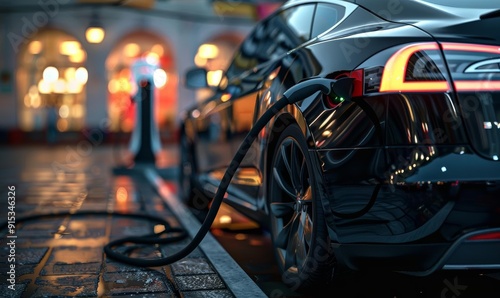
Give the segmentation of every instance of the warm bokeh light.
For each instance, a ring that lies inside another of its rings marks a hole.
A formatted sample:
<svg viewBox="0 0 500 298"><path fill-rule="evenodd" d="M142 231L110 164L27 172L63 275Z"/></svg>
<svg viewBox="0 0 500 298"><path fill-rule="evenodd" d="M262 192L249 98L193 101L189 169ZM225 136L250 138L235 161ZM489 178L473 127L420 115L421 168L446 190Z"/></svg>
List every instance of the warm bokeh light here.
<svg viewBox="0 0 500 298"><path fill-rule="evenodd" d="M75 75L76 69L74 67L71 67L67 68L64 72L64 78L69 81L73 79L75 79Z"/></svg>
<svg viewBox="0 0 500 298"><path fill-rule="evenodd" d="M116 200L121 203L123 203L127 201L128 199L128 192L126 188L124 187L118 187L117 191L116 192Z"/></svg>
<svg viewBox="0 0 500 298"><path fill-rule="evenodd" d="M83 117L84 113L84 107L82 105L78 104L74 105L73 105L71 113L73 117L78 118L79 118Z"/></svg>
<svg viewBox="0 0 500 298"><path fill-rule="evenodd" d="M85 67L79 67L75 72L75 77L78 82L83 85L84 84L86 84L88 79L88 73Z"/></svg>
<svg viewBox="0 0 500 298"><path fill-rule="evenodd" d="M160 58L158 54L153 52L148 52L145 56L146 62L149 64L154 65L158 65L159 63L159 58Z"/></svg>
<svg viewBox="0 0 500 298"><path fill-rule="evenodd" d="M207 74L207 81L209 86L218 86L221 80L223 72L222 70L215 70L213 71L208 71Z"/></svg>
<svg viewBox="0 0 500 298"><path fill-rule="evenodd" d="M198 54L196 54L196 56L194 58L194 62L196 66L200 67L204 67L207 63L207 59L203 58Z"/></svg>
<svg viewBox="0 0 500 298"><path fill-rule="evenodd" d="M230 93L226 93L221 96L221 100L222 102L226 102L231 98L231 94Z"/></svg>
<svg viewBox="0 0 500 298"><path fill-rule="evenodd" d="M63 79L58 79L53 85L53 91L56 93L65 93L66 91L66 81Z"/></svg>
<svg viewBox="0 0 500 298"><path fill-rule="evenodd" d="M24 104L26 107L39 108L41 105L41 98L38 93L37 91L35 94L29 93L25 95L24 100ZM35 88L36 90L36 87Z"/></svg>
<svg viewBox="0 0 500 298"><path fill-rule="evenodd" d="M158 224L154 226L154 233L157 234L164 232L166 228L165 227L165 226L161 224Z"/></svg>
<svg viewBox="0 0 500 298"><path fill-rule="evenodd" d="M35 54L39 54L42 51L43 47L42 43L40 41L36 40L35 40L31 42L30 43L28 47L29 53L35 55Z"/></svg>
<svg viewBox="0 0 500 298"><path fill-rule="evenodd" d="M155 87L160 88L164 86L167 82L168 77L166 72L163 69L159 68L155 70L153 74L153 79Z"/></svg>
<svg viewBox="0 0 500 298"><path fill-rule="evenodd" d="M38 94L35 96L31 96L30 99L30 103L33 108L39 108L41 106L42 100L41 102L41 98Z"/></svg>
<svg viewBox="0 0 500 298"><path fill-rule="evenodd" d="M140 30L127 36L117 43L106 61L106 66L108 73L107 89L108 93L108 111L110 122L110 131L117 132L128 132L133 131L137 109L137 105L131 104L131 98L138 96L140 86L137 84L145 77L149 79L154 87L154 110L155 122L160 126L170 130L175 118L176 91L177 81L172 69L175 69L174 60L166 44L154 34Z"/></svg>
<svg viewBox="0 0 500 298"><path fill-rule="evenodd" d="M31 86L30 87L28 93L30 96L34 96L38 94L37 86L33 85Z"/></svg>
<svg viewBox="0 0 500 298"><path fill-rule="evenodd" d="M82 63L86 58L86 54L84 50L82 49L78 49L75 53L69 56L69 58L70 62L77 63Z"/></svg>
<svg viewBox="0 0 500 298"><path fill-rule="evenodd" d="M219 53L219 50L217 46L213 44L203 44L199 47L198 52L198 54L196 54L200 56L200 58L209 59L213 59L217 57Z"/></svg>
<svg viewBox="0 0 500 298"><path fill-rule="evenodd" d="M24 101L23 99L24 104L26 107L30 107L31 105L31 100L29 95L28 94L24 96Z"/></svg>
<svg viewBox="0 0 500 298"><path fill-rule="evenodd" d="M51 91L51 87L50 83L43 79L41 80L40 80L37 87L38 87L38 89L39 93L44 94L49 94Z"/></svg>
<svg viewBox="0 0 500 298"><path fill-rule="evenodd" d="M118 92L119 88L119 84L117 80L115 79L111 79L108 84L108 89L109 93L114 94Z"/></svg>
<svg viewBox="0 0 500 298"><path fill-rule="evenodd" d="M130 57L136 57L138 54L139 56L140 50L141 50L139 45L135 43L130 43L126 45L125 45L123 49L125 56Z"/></svg>
<svg viewBox="0 0 500 298"><path fill-rule="evenodd" d="M121 91L129 93L131 92L131 85L129 80L125 78L119 78L118 81L118 91Z"/></svg>
<svg viewBox="0 0 500 298"><path fill-rule="evenodd" d="M84 65L87 58L87 53L83 48L85 41L80 41L76 37L61 30L50 28L45 28L33 34L26 43L26 47L20 48L15 81L17 87L19 114L18 112L19 128L23 131L45 131L49 125L56 126L57 131L79 131L85 126L86 104L86 94L84 84L89 79L86 71L79 70L77 79L77 68ZM50 142L52 138L50 136L48 140ZM57 122L61 119L65 120Z"/></svg>
<svg viewBox="0 0 500 298"><path fill-rule="evenodd" d="M241 241L246 240L247 238L246 234L240 233L239 233L235 235L235 239Z"/></svg>
<svg viewBox="0 0 500 298"><path fill-rule="evenodd" d="M101 27L89 27L86 31L85 35L88 42L91 43L101 43L103 40L105 36L105 32L103 28Z"/></svg>
<svg viewBox="0 0 500 298"><path fill-rule="evenodd" d="M57 129L61 132L63 132L67 130L68 128L68 123L67 119L58 119L57 124Z"/></svg>
<svg viewBox="0 0 500 298"><path fill-rule="evenodd" d="M74 55L80 51L81 49L80 43L77 41L65 41L60 44L59 49L60 53L64 55L68 55L69 56Z"/></svg>
<svg viewBox="0 0 500 298"><path fill-rule="evenodd" d="M151 49L151 53L152 52L156 53L160 57L164 55L164 50L163 46L159 44L155 44Z"/></svg>
<svg viewBox="0 0 500 298"><path fill-rule="evenodd" d="M120 77L129 78L131 77L131 70L129 68L126 68L122 69L119 73L119 75Z"/></svg>
<svg viewBox="0 0 500 298"><path fill-rule="evenodd" d="M124 119L122 123L121 122L121 127L120 127L123 132L131 132L134 124L133 119L127 118L129 119Z"/></svg>
<svg viewBox="0 0 500 298"><path fill-rule="evenodd" d="M72 79L67 81L66 86L67 92L71 94L77 94L81 92L83 88L82 84L80 84L76 79Z"/></svg>
<svg viewBox="0 0 500 298"><path fill-rule="evenodd" d="M219 218L219 222L222 224L230 224L232 222L232 218L228 215L223 215Z"/></svg>
<svg viewBox="0 0 500 298"><path fill-rule="evenodd" d="M61 107L59 109L59 116L62 118L67 118L69 115L69 107L66 105L61 105Z"/></svg>
<svg viewBox="0 0 500 298"><path fill-rule="evenodd" d="M59 74L58 69L52 66L48 66L50 67L45 68L42 75L43 79L44 80L48 83L52 83L57 81L59 77Z"/></svg>

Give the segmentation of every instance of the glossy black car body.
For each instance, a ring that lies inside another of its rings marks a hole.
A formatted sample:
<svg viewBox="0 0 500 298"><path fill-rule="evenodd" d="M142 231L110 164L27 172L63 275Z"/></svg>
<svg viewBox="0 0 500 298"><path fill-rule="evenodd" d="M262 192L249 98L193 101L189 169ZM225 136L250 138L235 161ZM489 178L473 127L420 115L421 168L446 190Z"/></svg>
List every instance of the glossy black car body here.
<svg viewBox="0 0 500 298"><path fill-rule="evenodd" d="M278 259L289 285L297 287L309 286L330 275L337 263L343 263L352 269L379 268L425 275L440 269L500 268L500 29L500 13L492 1L446 1L372 0L332 1L290 1L278 12L259 24L241 45L214 96L186 113L182 128L181 187L195 205L200 195L214 193L225 170L242 140L254 122L288 89L301 81L316 77L339 79L349 77L353 83L352 99L315 94L279 112L261 133L231 184L226 202L256 219L269 224L274 238Z"/></svg>

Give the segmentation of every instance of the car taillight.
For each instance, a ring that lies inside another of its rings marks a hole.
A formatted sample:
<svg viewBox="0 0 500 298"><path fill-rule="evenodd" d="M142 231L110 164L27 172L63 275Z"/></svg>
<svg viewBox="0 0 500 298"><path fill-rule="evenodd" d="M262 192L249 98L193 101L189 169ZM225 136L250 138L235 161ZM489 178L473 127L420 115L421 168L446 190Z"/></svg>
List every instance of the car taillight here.
<svg viewBox="0 0 500 298"><path fill-rule="evenodd" d="M487 240L500 240L500 232L489 232L491 233L478 234L467 238L468 241L472 241Z"/></svg>
<svg viewBox="0 0 500 298"><path fill-rule="evenodd" d="M451 88L450 82L453 81L453 87L457 92L482 91L500 91L500 81L497 76L500 72L500 46L445 42L440 44L433 42L426 42L408 45L394 52L386 62L380 76L377 72L381 67L377 67L365 70L365 74L373 74L370 78L372 85L367 87L367 77L365 77L365 92L449 92ZM451 72L452 79L449 78L445 65L445 59ZM378 78L381 82L378 89L376 85ZM446 58L443 57L443 52Z"/></svg>
<svg viewBox="0 0 500 298"><path fill-rule="evenodd" d="M447 43L442 43L442 48L450 69L456 91L459 92L498 91L500 90L500 46L485 45L479 44Z"/></svg>
<svg viewBox="0 0 500 298"><path fill-rule="evenodd" d="M380 84L379 92L446 92L451 90L449 83L445 76L446 70L444 66L444 61L441 55L438 43L420 43L404 47L393 54L386 63L384 67Z"/></svg>

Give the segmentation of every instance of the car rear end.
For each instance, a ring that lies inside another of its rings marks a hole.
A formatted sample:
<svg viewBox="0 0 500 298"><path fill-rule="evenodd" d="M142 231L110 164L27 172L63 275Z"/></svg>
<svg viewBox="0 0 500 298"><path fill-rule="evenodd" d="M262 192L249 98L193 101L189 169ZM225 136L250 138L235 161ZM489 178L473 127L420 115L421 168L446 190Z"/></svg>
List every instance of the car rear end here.
<svg viewBox="0 0 500 298"><path fill-rule="evenodd" d="M483 12L475 20L439 29L433 34L438 42L445 61L448 74L449 89L452 90L457 106L457 113L461 115L457 124L463 126L469 145L467 149L476 156L477 162L467 165L461 170L468 172L469 178L462 179L458 182L462 195L458 198L454 207L446 221L446 226L455 232L447 237L454 242L441 261L442 269L471 269L500 268L500 122L500 30L500 11Z"/></svg>
<svg viewBox="0 0 500 298"><path fill-rule="evenodd" d="M445 21L431 18L420 21L392 18L392 22L406 22L426 32L433 38L429 41L405 43L378 53L360 65L354 72L366 101L385 98L387 106L385 118L385 165L379 173L387 183L375 191L377 199L369 212L356 219L340 219L336 220L339 241L345 244L341 253L347 257L349 266L355 268L383 266L387 268L419 274L428 274L440 269L500 269L500 29L500 12L485 8L476 11L468 10L466 18L453 17ZM345 202L337 201L331 206L340 213L350 211ZM363 247L362 243L369 243L370 251L368 255L364 249L357 252L357 247ZM465 8L449 8L450 13L463 12Z"/></svg>

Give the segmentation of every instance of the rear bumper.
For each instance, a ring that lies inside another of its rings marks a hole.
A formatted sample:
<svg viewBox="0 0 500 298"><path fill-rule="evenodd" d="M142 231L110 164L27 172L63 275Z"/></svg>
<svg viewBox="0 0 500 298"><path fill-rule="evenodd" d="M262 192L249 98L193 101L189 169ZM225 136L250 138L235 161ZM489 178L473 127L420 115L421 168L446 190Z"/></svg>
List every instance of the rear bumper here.
<svg viewBox="0 0 500 298"><path fill-rule="evenodd" d="M500 239L496 240L482 240L472 241L468 238L480 234L494 232L500 232L500 228L493 229L484 229L471 232L465 234L455 241L451 243L417 244L388 245L386 244L334 244L334 250L340 260L348 267L353 270L368 269L381 269L400 272L411 275L422 276L430 275L436 271L441 270L488 269L500 269Z"/></svg>
<svg viewBox="0 0 500 298"><path fill-rule="evenodd" d="M438 242L451 243L465 232L483 228L500 228L500 162L484 159L475 154L469 146L461 146L443 146L355 149L349 151L350 161L329 170L318 171L324 185L322 199L327 222L331 230L330 236L333 241L344 244L369 243L395 245L401 245L409 243L434 243ZM340 150L323 150L318 152L321 160L328 160L330 154L338 155Z"/></svg>
<svg viewBox="0 0 500 298"><path fill-rule="evenodd" d="M477 269L500 269L500 239L488 240L470 240L469 238L476 235L495 232L500 233L500 228L471 232L458 239L450 248L442 259L442 264L438 264L438 266L448 270Z"/></svg>

